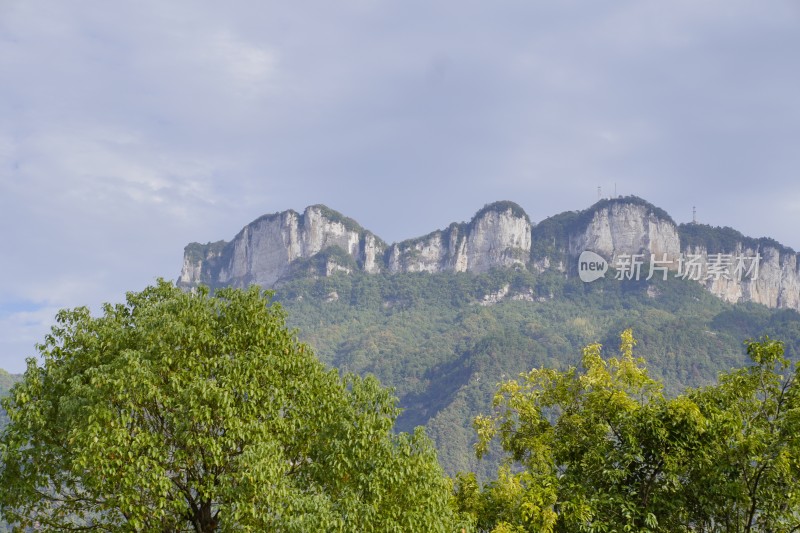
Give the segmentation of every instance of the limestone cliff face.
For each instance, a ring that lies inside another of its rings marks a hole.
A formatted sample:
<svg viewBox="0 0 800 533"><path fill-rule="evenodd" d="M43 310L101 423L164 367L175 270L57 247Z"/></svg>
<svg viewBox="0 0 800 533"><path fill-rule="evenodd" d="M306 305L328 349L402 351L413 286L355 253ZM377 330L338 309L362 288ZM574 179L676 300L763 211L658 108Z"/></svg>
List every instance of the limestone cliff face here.
<svg viewBox="0 0 800 533"><path fill-rule="evenodd" d="M510 202L498 202L486 206L478 212L468 224L451 224L447 229L434 232L424 237L394 244L390 246L387 256L387 267L390 272L440 272L444 271L467 272L485 272L495 267L524 266L530 254L531 242L531 223L522 208Z"/></svg>
<svg viewBox="0 0 800 533"><path fill-rule="evenodd" d="M646 205L623 202L615 202L595 211L586 227L572 235L569 241L569 254L576 257L584 250L591 250L601 255L613 264L621 254L645 254L649 260L650 254L654 254L660 260L665 257L670 261L677 261L680 254L680 241L676 225L671 219L660 216Z"/></svg>
<svg viewBox="0 0 800 533"><path fill-rule="evenodd" d="M703 267L700 283L713 294L730 303L750 301L774 308L788 308L800 310L800 273L797 254L774 246L747 246L739 242L730 253L709 253L706 246L687 246L684 251L687 257L698 256ZM726 275L714 275L710 273L709 266L723 261L731 261ZM737 257L743 258L741 274L736 272ZM757 267L753 264L757 257Z"/></svg>
<svg viewBox="0 0 800 533"><path fill-rule="evenodd" d="M457 272L461 266L465 271L484 272L494 267L507 267L517 265L524 266L530 253L531 245L531 223L520 207L516 209L512 206L488 206L475 217L470 225L466 244L465 257L462 261L463 265L457 264Z"/></svg>
<svg viewBox="0 0 800 533"><path fill-rule="evenodd" d="M800 309L800 262L796 253L772 240L748 238L729 228L714 228L698 224L677 225L666 212L637 197L602 200L584 211L560 213L533 226L521 207L511 202L498 202L484 206L468 223L456 223L422 237L389 245L350 219L322 205L308 207L301 215L291 210L261 217L244 228L232 241L203 244L193 243L186 247L178 285L191 287L199 284L245 286L253 283L269 287L281 280L300 275L329 276L339 272L468 272L481 273L497 267L527 268L534 271L557 270L567 277L577 275L577 257L584 251L592 251L605 258L611 268L607 276L619 274L620 262L637 254L642 262L642 278L649 273L651 256L666 266L669 272L658 272L672 278L683 277L700 283L709 291L728 302L752 301L771 307ZM691 259L700 265L693 276L687 276L681 268ZM714 275L714 263L727 262L728 269L724 275ZM737 258L758 258L756 271L751 263L737 265Z"/></svg>
<svg viewBox="0 0 800 533"><path fill-rule="evenodd" d="M298 273L322 275L360 270L370 273L387 272L485 272L495 267L525 266L530 254L531 242L531 223L522 208L510 202L499 202L485 206L468 223L454 223L447 228L417 239L407 240L387 247L383 241L351 220L324 206L311 206L301 215L291 210L261 217L247 226L231 241L204 245L193 243L186 247L183 267L178 283L188 288L198 284L243 286L254 284L269 287L288 275Z"/></svg>
<svg viewBox="0 0 800 533"><path fill-rule="evenodd" d="M219 242L205 244L193 243L185 247L183 265L178 281L178 285L188 286L192 286L200 284L211 285L215 283L214 277L216 273L212 267L218 263L221 255L227 244L224 240Z"/></svg>
<svg viewBox="0 0 800 533"><path fill-rule="evenodd" d="M565 246L567 263L575 266L576 259L582 251L589 250L603 256L613 268L626 256L642 253L642 278L649 273L651 254L658 261L665 260L671 276L697 281L709 291L730 303L750 301L776 308L789 308L800 310L800 273L797 254L769 239L753 239L745 237L731 228L716 228L695 224L685 224L678 227L666 213L638 199L628 198L601 202L591 209L574 216ZM696 271L681 271L681 265L691 260L697 264ZM534 264L543 265L541 258Z"/></svg>
<svg viewBox="0 0 800 533"><path fill-rule="evenodd" d="M202 283L214 285L230 285L239 287L256 284L268 287L283 277L298 260L311 258L325 250L335 248L343 253L331 254L325 258L322 268L326 274L341 270L351 270L353 265L359 265L368 272L376 272L379 268L378 259L382 256L385 245L371 233L358 226L355 222L324 206L310 206L301 215L291 210L261 217L245 227L230 243L217 244L214 248L193 243L186 248L184 256L184 266L178 281L180 285L189 287Z"/></svg>
<svg viewBox="0 0 800 533"><path fill-rule="evenodd" d="M387 267L390 273L405 272L439 272L447 270L454 270L454 260L463 254L465 227L461 225L452 225L444 231L436 231L424 237L393 244L389 247L387 255Z"/></svg>

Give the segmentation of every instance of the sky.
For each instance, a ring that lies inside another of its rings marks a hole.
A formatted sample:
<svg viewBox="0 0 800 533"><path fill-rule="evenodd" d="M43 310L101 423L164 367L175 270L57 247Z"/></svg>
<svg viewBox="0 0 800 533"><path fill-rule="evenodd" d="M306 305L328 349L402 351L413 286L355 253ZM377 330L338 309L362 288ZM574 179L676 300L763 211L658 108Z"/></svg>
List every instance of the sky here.
<svg viewBox="0 0 800 533"><path fill-rule="evenodd" d="M243 226L263 214L322 203L345 214L389 242L418 236L469 218L487 202L512 199L536 222L563 211L585 209L601 194L635 194L668 211L677 222L689 222L695 205L699 222L733 227L752 237L768 236L799 250L800 188L800 4L796 0L548 1L323 1L91 0L0 0L0 230L4 249L0 270L0 368L20 373L62 308L121 301L126 291L139 291L159 278L177 279L185 244L232 238Z"/></svg>

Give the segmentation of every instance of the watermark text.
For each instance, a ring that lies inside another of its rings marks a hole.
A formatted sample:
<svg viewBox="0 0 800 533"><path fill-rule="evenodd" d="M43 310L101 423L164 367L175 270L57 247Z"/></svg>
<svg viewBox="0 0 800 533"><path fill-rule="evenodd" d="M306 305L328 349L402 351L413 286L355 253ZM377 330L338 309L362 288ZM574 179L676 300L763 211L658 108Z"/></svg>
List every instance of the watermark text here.
<svg viewBox="0 0 800 533"><path fill-rule="evenodd" d="M731 280L736 281L749 280L754 281L758 279L761 256L757 253L753 255L716 253L707 255L697 254L682 254L677 258L668 258L667 253L660 256L653 254L617 254L612 265L615 270L614 278L618 280L650 280L656 277L666 281L669 277L699 281ZM578 275L583 282L590 282L603 277L609 268L609 263L600 255L590 251L583 251L578 260Z"/></svg>

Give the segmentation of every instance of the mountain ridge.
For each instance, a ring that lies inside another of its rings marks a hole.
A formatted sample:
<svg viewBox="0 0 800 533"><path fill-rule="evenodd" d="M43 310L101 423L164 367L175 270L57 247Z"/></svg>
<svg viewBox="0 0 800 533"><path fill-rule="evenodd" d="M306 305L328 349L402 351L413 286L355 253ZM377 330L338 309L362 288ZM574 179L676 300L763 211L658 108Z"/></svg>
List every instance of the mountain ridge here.
<svg viewBox="0 0 800 533"><path fill-rule="evenodd" d="M577 259L582 251L592 251L604 258L613 268L640 255L645 268L649 260L668 265L669 275L678 276L687 256L696 258L696 278L706 289L729 303L753 301L770 307L800 310L800 275L798 253L772 239L748 237L729 227L714 227L701 224L677 224L667 212L640 197L630 196L604 199L583 210L562 212L534 224L521 206L507 200L486 204L467 222L455 222L425 235L389 244L351 218L321 204L309 206L301 213L291 210L265 215L245 226L232 240L205 244L191 243L184 250L184 263L177 283L187 289L202 284L213 286L244 286L255 283L269 288L296 276L329 276L336 272L397 273L428 272L487 272L494 268L523 268L540 273L552 269L568 277L577 276ZM730 275L737 257L742 265L743 258L752 258L748 277ZM720 275L721 262L726 262L729 270Z"/></svg>

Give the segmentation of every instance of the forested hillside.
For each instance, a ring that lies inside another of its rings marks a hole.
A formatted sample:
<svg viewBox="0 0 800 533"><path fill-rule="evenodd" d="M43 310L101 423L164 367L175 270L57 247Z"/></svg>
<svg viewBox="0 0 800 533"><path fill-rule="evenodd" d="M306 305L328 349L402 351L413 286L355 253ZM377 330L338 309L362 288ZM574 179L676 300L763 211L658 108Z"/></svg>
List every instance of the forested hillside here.
<svg viewBox="0 0 800 533"><path fill-rule="evenodd" d="M747 363L743 341L766 334L784 340L789 358L796 359L800 349L800 316L796 311L771 309L755 304L728 304L708 293L699 284L677 279L621 282L611 276L590 284L564 278L553 270L540 274L506 268L479 275L462 273L371 275L357 273L316 279L296 279L276 287L276 297L287 309L289 323L325 362L344 371L375 374L383 384L394 387L404 410L396 429L406 431L423 424L439 449L439 460L448 472L473 471L487 479L497 467L496 453L478 462L472 449L477 437L471 423L477 414L488 411L497 383L538 366L563 369L580 361L582 347L598 340L615 350L621 330L632 328L639 342L637 352L646 358L652 376L665 382L667 394L674 394L686 387L712 383L719 373Z"/></svg>
<svg viewBox="0 0 800 533"><path fill-rule="evenodd" d="M20 379L20 375L10 374L4 370L0 369L0 397L5 396L13 385ZM5 410L0 406L0 430L7 424L8 420Z"/></svg>
<svg viewBox="0 0 800 533"><path fill-rule="evenodd" d="M407 432L422 424L438 447L440 461L447 472L474 471L484 480L494 475L498 456L495 452L478 462L473 451L476 435L472 425L475 416L488 411L497 383L538 366L562 369L578 364L583 346L598 340L614 350L620 331L631 327L639 342L638 352L646 358L652 376L665 382L667 394L675 394L687 387L713 383L719 373L747 363L743 341L766 334L785 341L788 356L795 361L800 353L800 314L792 310L777 310L754 304L726 304L695 283L678 279L621 282L610 276L590 284L565 278L553 270L535 274L525 270L500 269L489 273L343 274L318 278L299 277L276 287L276 297L287 310L289 323L325 363L345 372L376 375L384 385L393 387L404 410L396 429ZM3 372L0 376L0 394L4 395L20 377ZM0 428L6 423L5 413L0 409Z"/></svg>

